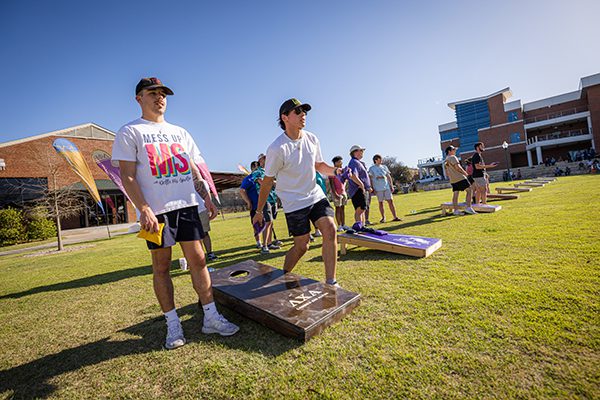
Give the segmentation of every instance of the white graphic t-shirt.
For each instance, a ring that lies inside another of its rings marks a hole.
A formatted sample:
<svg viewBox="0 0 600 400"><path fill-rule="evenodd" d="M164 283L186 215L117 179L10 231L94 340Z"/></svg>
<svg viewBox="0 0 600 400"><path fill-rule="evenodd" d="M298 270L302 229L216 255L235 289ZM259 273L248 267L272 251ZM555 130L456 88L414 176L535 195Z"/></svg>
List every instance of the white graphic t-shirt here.
<svg viewBox="0 0 600 400"><path fill-rule="evenodd" d="M166 122L158 123L151 122L140 118L121 127L117 133L112 150L112 159L116 161L129 161L136 162L136 177L144 197L155 214L161 214L171 211L192 206L203 205L203 201L195 190L190 162L197 160L200 153L191 135L184 129Z"/></svg>
<svg viewBox="0 0 600 400"><path fill-rule="evenodd" d="M325 198L325 195L316 182L316 175L315 162L323 162L319 141L315 135L303 129L300 139L292 140L283 132L268 148L266 153L265 176L275 177L277 181L276 190L277 195L281 200L284 212L289 213L312 205Z"/></svg>

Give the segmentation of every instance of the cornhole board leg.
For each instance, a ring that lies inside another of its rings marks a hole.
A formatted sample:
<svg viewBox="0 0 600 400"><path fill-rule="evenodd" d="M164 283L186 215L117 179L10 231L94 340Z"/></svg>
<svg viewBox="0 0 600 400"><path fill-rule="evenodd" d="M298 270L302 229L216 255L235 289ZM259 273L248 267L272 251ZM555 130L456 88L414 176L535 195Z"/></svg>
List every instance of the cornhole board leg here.
<svg viewBox="0 0 600 400"><path fill-rule="evenodd" d="M283 335L306 341L320 333L328 326L340 320L360 304L360 294L291 273L284 274L283 271L264 264L249 260L210 272L215 301Z"/></svg>
<svg viewBox="0 0 600 400"><path fill-rule="evenodd" d="M442 244L442 240L438 239L407 235L389 234L381 236L365 233L352 234L344 233L338 235L338 242L343 246L350 244L362 247L416 257L427 257L440 248Z"/></svg>

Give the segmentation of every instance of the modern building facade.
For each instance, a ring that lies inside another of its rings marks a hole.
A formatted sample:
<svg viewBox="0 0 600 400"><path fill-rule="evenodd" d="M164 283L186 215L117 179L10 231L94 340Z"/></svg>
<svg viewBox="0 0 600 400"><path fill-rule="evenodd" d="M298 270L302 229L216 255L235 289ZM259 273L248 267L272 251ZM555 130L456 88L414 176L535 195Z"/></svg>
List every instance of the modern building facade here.
<svg viewBox="0 0 600 400"><path fill-rule="evenodd" d="M473 155L475 142L484 142L486 146L486 161L499 161L499 168L507 168L533 166L543 163L546 158L569 160L579 151L595 149L600 142L600 73L580 79L579 90L524 104L520 100L508 101L513 96L509 86L486 96L452 102L447 105L455 111L456 120L439 126L440 144L441 152L450 144L460 148L458 153L463 160ZM435 157L436 165L442 166L441 160ZM507 146L503 147L505 141Z"/></svg>
<svg viewBox="0 0 600 400"><path fill-rule="evenodd" d="M115 133L94 123L88 123L77 126L12 141L0 143L0 208L11 207L21 208L31 204L35 198L40 196L40 188L50 189L71 186L75 194L79 192L81 199L86 205L80 215L65 219L61 223L65 229L97 225L136 222L136 214L133 206L119 189L97 165L92 158L92 153L96 150L102 150L111 155ZM64 137L71 141L78 147L96 182L106 215L102 213L98 206L88 195L79 178L56 152L51 144L58 137ZM239 187L245 175L236 173L211 172L218 191L233 187Z"/></svg>

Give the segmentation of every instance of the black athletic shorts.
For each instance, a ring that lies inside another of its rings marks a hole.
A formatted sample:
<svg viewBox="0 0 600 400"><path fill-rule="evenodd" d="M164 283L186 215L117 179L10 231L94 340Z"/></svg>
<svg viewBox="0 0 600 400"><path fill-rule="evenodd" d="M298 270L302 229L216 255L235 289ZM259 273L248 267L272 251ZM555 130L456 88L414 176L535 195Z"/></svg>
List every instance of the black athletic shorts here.
<svg viewBox="0 0 600 400"><path fill-rule="evenodd" d="M267 223L273 221L273 216L271 207L269 203L267 202L264 207L263 210L263 217L265 222ZM251 223L256 213L256 209L255 211L254 209L250 211L250 215Z"/></svg>
<svg viewBox="0 0 600 400"><path fill-rule="evenodd" d="M464 179L460 181L455 183L453 183L451 184L453 192L458 192L463 191L470 187L472 185L471 184L468 179Z"/></svg>
<svg viewBox="0 0 600 400"><path fill-rule="evenodd" d="M356 192L352 197L351 200L353 205L355 209L361 208L365 211L367 209L367 205L366 198L364 191L360 188L358 188Z"/></svg>
<svg viewBox="0 0 600 400"><path fill-rule="evenodd" d="M285 213L286 220L290 236L301 236L310 233L311 229L310 221L314 223L322 217L334 217L334 211L327 199L323 199L308 207L288 213Z"/></svg>
<svg viewBox="0 0 600 400"><path fill-rule="evenodd" d="M146 241L148 249L152 250L157 249L171 247L178 242L200 240L205 236L203 230L197 206L193 206L185 208L171 211L164 214L157 215L158 222L165 224L162 234L162 245L160 246L150 241Z"/></svg>
<svg viewBox="0 0 600 400"><path fill-rule="evenodd" d="M469 182L471 185L475 182L474 178L470 175L468 175L467 178Z"/></svg>

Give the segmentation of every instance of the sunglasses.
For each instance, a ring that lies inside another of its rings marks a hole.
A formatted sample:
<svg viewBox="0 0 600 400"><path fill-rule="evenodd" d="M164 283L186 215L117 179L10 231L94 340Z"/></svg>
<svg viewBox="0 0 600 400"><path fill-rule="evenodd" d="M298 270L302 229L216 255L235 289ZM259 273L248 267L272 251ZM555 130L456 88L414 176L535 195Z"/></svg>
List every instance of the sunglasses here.
<svg viewBox="0 0 600 400"><path fill-rule="evenodd" d="M303 111L306 115L308 111L302 108L302 107L298 107L292 110L294 111L296 115L300 115ZM292 111L288 112L288 116L289 114L289 113Z"/></svg>

